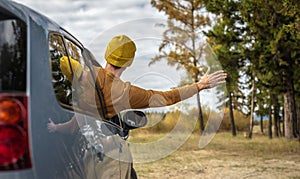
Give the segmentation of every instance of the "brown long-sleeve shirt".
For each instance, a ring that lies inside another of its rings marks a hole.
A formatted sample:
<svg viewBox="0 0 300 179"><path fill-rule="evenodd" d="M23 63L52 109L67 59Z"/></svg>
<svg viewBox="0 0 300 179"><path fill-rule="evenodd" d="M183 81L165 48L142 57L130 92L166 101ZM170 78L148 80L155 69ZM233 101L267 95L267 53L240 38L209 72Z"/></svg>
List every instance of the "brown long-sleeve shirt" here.
<svg viewBox="0 0 300 179"><path fill-rule="evenodd" d="M168 91L164 91L148 90L135 86L128 82L125 82L111 73L102 68L95 67L95 72L97 75L96 84L97 82L103 94L106 110L107 116L109 119L121 111L127 109L140 109L152 107L159 107L171 105L191 97L199 92L197 85L195 84L173 89Z"/></svg>

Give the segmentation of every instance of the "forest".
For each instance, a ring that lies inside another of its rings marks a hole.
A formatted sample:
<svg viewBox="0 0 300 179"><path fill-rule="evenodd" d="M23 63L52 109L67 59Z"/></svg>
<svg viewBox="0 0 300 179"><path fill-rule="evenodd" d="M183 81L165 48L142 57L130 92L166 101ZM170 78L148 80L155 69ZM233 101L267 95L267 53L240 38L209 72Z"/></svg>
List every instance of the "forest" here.
<svg viewBox="0 0 300 179"><path fill-rule="evenodd" d="M268 0L151 0L151 5L167 16L166 29L163 35L163 40L159 47L157 55L152 60L150 65L160 60L167 60L168 64L176 67L186 69L191 80L181 83L198 82L209 66L215 65L205 61L208 46L215 55L221 67L228 75L226 83L226 110L222 127L231 130L232 135L236 137L237 129L241 130L241 121L246 121L242 129L247 132L247 137L251 139L254 124L260 124L263 133L263 126L267 126L269 139L274 136L289 139L300 139L300 77L298 73L300 69L300 6L298 0L284 0L280 1ZM199 123L199 129L200 133L205 129L205 111L200 99L200 95L196 95L198 107L196 112Z"/></svg>

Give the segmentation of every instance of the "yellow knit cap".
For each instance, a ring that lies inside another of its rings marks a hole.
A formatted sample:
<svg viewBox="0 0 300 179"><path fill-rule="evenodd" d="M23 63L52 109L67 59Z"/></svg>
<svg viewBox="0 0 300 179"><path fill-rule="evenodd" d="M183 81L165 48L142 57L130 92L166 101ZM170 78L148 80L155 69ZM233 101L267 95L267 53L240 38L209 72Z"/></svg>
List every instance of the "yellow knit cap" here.
<svg viewBox="0 0 300 179"><path fill-rule="evenodd" d="M130 38L125 35L120 35L112 38L107 47L105 54L105 58L108 63L118 67L127 67L131 65L133 61L135 54L136 48L135 44Z"/></svg>
<svg viewBox="0 0 300 179"><path fill-rule="evenodd" d="M64 56L60 58L60 68L62 72L71 83L73 79L71 68L70 70L70 67L69 60L67 56ZM70 57L70 60L73 72L75 75L76 79L79 79L82 73L83 69L83 68L79 62Z"/></svg>

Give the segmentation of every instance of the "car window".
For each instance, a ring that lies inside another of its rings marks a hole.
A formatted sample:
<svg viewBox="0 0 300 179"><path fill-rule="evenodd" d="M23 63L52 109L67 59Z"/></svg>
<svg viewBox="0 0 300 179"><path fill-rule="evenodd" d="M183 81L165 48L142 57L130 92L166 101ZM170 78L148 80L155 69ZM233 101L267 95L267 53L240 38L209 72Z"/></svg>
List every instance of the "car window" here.
<svg viewBox="0 0 300 179"><path fill-rule="evenodd" d="M68 81L61 71L60 66L60 58L64 56L67 56L67 52L64 44L63 39L60 35L54 34L50 34L49 39L49 44L50 60L51 64L52 82L53 88L57 99L63 107L70 108L72 105L72 85L70 81Z"/></svg>
<svg viewBox="0 0 300 179"><path fill-rule="evenodd" d="M27 56L26 50L27 38L26 31L26 27L25 23L19 20L15 19L5 19L5 15L4 18L0 18L0 79L0 91L19 91L23 92L26 91L26 54Z"/></svg>

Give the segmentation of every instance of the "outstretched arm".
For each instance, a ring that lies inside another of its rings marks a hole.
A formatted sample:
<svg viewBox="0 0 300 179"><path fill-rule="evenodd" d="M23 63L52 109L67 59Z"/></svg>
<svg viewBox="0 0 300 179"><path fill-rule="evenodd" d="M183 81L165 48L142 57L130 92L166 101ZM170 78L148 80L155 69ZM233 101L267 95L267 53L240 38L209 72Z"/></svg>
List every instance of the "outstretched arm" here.
<svg viewBox="0 0 300 179"><path fill-rule="evenodd" d="M189 85L182 87L176 88L169 91L164 91L146 90L135 86L131 86L129 95L129 99L131 107L137 109L139 108L158 107L171 105L191 97L202 90L212 88L218 85L220 85L226 82L225 79L228 75L222 70L209 74L210 70L208 70L199 82Z"/></svg>

